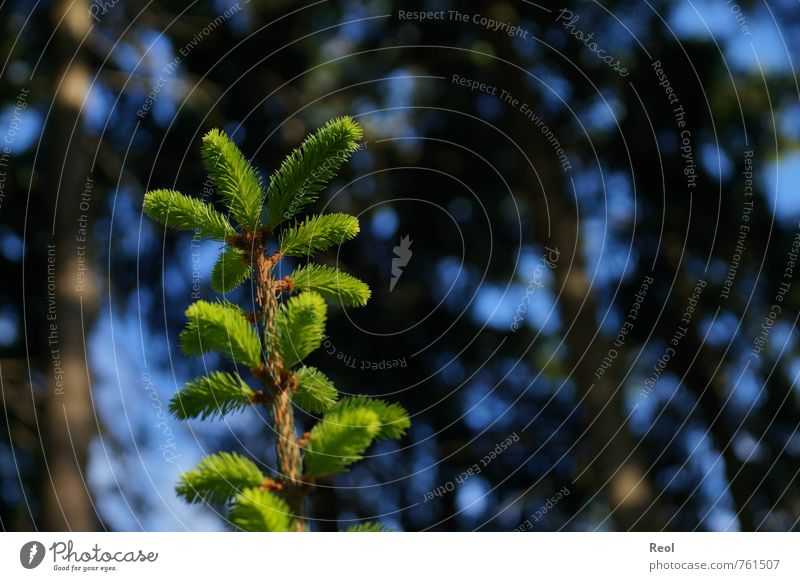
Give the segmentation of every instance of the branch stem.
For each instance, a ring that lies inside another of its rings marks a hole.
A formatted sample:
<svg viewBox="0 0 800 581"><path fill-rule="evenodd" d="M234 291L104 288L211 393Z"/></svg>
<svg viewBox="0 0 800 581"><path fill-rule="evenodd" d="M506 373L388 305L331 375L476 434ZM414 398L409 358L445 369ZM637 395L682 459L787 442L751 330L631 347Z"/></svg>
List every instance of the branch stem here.
<svg viewBox="0 0 800 581"><path fill-rule="evenodd" d="M276 333L276 319L278 312L278 295L275 291L282 285L273 278L272 270L280 256L266 256L264 240L257 234L253 239L250 256L257 285L256 296L264 329L267 374L260 378L271 395L269 399L275 428L277 444L276 451L280 471L284 480L282 491L284 497L296 518L297 531L306 531L305 515L304 488L302 484L302 467L298 442L294 422L291 395L292 376L283 367L283 363L275 345Z"/></svg>

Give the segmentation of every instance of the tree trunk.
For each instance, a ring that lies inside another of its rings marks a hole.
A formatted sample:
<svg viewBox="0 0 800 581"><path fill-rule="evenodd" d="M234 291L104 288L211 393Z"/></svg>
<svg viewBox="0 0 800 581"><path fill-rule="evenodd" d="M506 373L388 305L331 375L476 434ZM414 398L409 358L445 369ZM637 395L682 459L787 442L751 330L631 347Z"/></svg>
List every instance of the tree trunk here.
<svg viewBox="0 0 800 581"><path fill-rule="evenodd" d="M587 411L589 424L583 434L579 473L581 477L576 484L592 495L601 490L611 510L611 517L619 530L659 530L664 522L656 513L655 496L644 466L635 452L636 443L628 430L622 386L613 379L616 374L612 372L596 377L595 371L600 368L610 346L598 335L597 310L590 288L581 249L577 208L571 203L555 169L559 167L555 161L546 161L553 155L531 143L530 132L520 131L516 138L536 162L542 184L534 183L534 191L544 189L533 204L537 238L540 244L559 250L559 260L554 272L565 343L567 347L572 379Z"/></svg>
<svg viewBox="0 0 800 581"><path fill-rule="evenodd" d="M44 137L50 161L48 177L41 185L41 195L54 217L53 240L46 252L47 286L44 290L47 298L47 320L35 323L46 326L46 343L43 365L48 379L43 421L43 447L45 476L42 480L43 511L40 528L51 531L89 531L97 529L98 523L89 490L86 472L88 450L95 424L90 389L89 362L85 347L96 307L96 297L85 268L89 263L90 240L85 239L92 185L81 115L90 82L88 68L79 48L91 25L88 0L60 0L52 6L52 21L56 29L53 46L56 69L53 91L55 99Z"/></svg>

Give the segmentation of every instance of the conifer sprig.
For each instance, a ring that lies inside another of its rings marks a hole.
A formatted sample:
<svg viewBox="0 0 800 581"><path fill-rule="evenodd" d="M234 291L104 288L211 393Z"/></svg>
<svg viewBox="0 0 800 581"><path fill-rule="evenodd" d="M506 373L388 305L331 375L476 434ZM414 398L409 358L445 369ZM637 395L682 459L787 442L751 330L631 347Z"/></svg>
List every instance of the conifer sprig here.
<svg viewBox="0 0 800 581"><path fill-rule="evenodd" d="M330 409L336 404L339 394L332 381L322 372L316 368L304 366L296 370L295 374L297 385L293 400L296 405L306 411L313 413L321 413Z"/></svg>
<svg viewBox="0 0 800 581"><path fill-rule="evenodd" d="M256 331L248 321L243 311L238 306L226 301L210 303L201 299L186 309L187 324L180 336L181 347L187 355L200 355L210 350L228 354L233 361L256 369L261 363L261 345Z"/></svg>
<svg viewBox="0 0 800 581"><path fill-rule="evenodd" d="M198 230L200 235L207 238L217 240L223 240L228 236L234 234L235 230L225 216L218 212L210 205L198 199L189 197L172 190L161 189L148 192L145 196L143 208L146 214L156 220L169 227L181 230Z"/></svg>
<svg viewBox="0 0 800 581"><path fill-rule="evenodd" d="M304 220L284 230L280 238L279 247L281 254L285 256L310 257L319 252L341 244L355 237L359 231L358 220L353 216L340 213L309 216Z"/></svg>
<svg viewBox="0 0 800 581"><path fill-rule="evenodd" d="M369 522L365 522L359 524L348 527L347 532L384 532L390 530L379 523Z"/></svg>
<svg viewBox="0 0 800 581"><path fill-rule="evenodd" d="M210 455L201 460L197 468L182 474L180 484L176 487L177 493L190 503L204 502L219 504L225 503L242 491L247 488L261 486L266 479L255 463L235 453L222 452Z"/></svg>
<svg viewBox="0 0 800 581"><path fill-rule="evenodd" d="M264 199L264 192L261 178L234 143L221 130L213 129L204 136L201 150L203 160L221 197L231 213L243 227L253 230L257 227Z"/></svg>
<svg viewBox="0 0 800 581"><path fill-rule="evenodd" d="M364 408L350 410L335 410L325 414L323 420L316 424L311 431L306 445L305 470L308 477L317 478L345 471L351 463L361 460L365 451L380 432L380 419L374 411Z"/></svg>
<svg viewBox="0 0 800 581"><path fill-rule="evenodd" d="M266 405L274 425L277 462L275 477L267 477L253 461L235 453L222 452L204 457L195 469L183 474L175 491L189 503L205 502L228 506L231 526L244 531L306 531L305 497L317 479L342 472L361 458L374 441L401 438L411 423L402 406L360 396L341 399L333 382L320 369L303 365L303 360L320 347L324 337L328 302L345 306L364 306L371 296L367 284L334 268L311 263L299 266L289 275L279 280L273 272L284 256L307 257L352 239L359 231L358 219L346 214L313 215L283 226L315 199L357 147L363 131L349 116L328 122L285 159L265 191L259 174L224 132L214 129L203 138L201 156L234 223L207 203L172 190L156 190L145 194L144 212L164 225L181 230L193 230L196 236L226 242L210 276L213 290L226 295L250 279L256 293L258 312L246 313L233 302L199 300L186 309L187 324L180 336L180 345L187 355L200 355L209 351L225 353L261 386L255 391L239 372L214 371L188 382L172 399L169 410L179 419L217 419L258 404ZM299 440L292 410L295 405L311 414L324 414L304 437ZM348 528L353 531L384 531L379 523L365 523ZM273 235L277 236L277 253L267 253Z"/></svg>
<svg viewBox="0 0 800 581"><path fill-rule="evenodd" d="M294 519L289 505L283 500L271 492L258 488L249 488L238 494L230 512L230 520L232 524L243 531L254 532L290 532L295 530Z"/></svg>
<svg viewBox="0 0 800 581"><path fill-rule="evenodd" d="M307 264L297 268L289 276L293 289L300 291L313 291L332 303L344 306L365 306L371 295L368 285L360 280L335 268L314 264Z"/></svg>
<svg viewBox="0 0 800 581"><path fill-rule="evenodd" d="M243 251L237 248L227 247L219 256L212 270L211 283L213 289L220 294L225 294L233 291L250 277L252 273L252 268L246 255Z"/></svg>
<svg viewBox="0 0 800 581"><path fill-rule="evenodd" d="M219 371L214 371L209 374L190 381L182 388L170 402L170 410L178 419L198 418L203 419L221 417L243 409L263 399L263 391L254 392L238 374Z"/></svg>
<svg viewBox="0 0 800 581"><path fill-rule="evenodd" d="M276 320L277 332L277 349L285 366L291 367L297 364L320 346L323 340L327 308L323 298L319 294L312 292L305 292L288 299L282 306Z"/></svg>
<svg viewBox="0 0 800 581"><path fill-rule="evenodd" d="M316 199L326 183L332 179L341 165L348 160L353 152L358 149L358 143L363 134L363 129L349 117L342 117L328 122L285 159L278 170L271 176L268 194L266 227L272 229L297 214L308 204Z"/></svg>

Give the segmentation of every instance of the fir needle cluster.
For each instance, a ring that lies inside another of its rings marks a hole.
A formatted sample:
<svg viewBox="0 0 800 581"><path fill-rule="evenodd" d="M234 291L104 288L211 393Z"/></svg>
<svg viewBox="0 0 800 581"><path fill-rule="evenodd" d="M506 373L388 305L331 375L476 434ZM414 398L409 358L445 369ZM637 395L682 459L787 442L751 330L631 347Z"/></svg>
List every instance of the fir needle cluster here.
<svg viewBox="0 0 800 581"><path fill-rule="evenodd" d="M166 188L147 192L144 201L144 213L170 228L195 231L198 236L225 243L210 276L213 290L223 295L250 281L255 292L256 312L248 312L224 298L193 303L186 310L187 323L179 338L184 353L195 356L212 351L227 355L236 371L216 370L188 382L170 401L170 411L181 420L214 420L255 405L266 405L274 425L277 465L272 476L266 475L252 459L235 452L221 452L204 457L194 469L183 474L175 491L189 503L208 503L225 507L231 524L239 530L284 532L308 530L304 499L317 480L345 471L377 440L401 438L411 423L402 406L363 396L342 398L331 380L319 369L305 365L304 360L323 343L328 304L355 307L366 305L371 293L366 283L337 269L313 263L302 264L286 277L276 278L275 269L284 257L307 258L354 238L360 230L357 218L343 213L317 214L298 218L307 205L313 202L357 148L363 129L349 117L330 120L289 155L265 185L263 178L225 133L215 128L204 136L200 153L226 212L220 212L211 204ZM293 412L294 406L322 417L303 437L298 438ZM363 523L348 530L375 531L383 528L377 523Z"/></svg>

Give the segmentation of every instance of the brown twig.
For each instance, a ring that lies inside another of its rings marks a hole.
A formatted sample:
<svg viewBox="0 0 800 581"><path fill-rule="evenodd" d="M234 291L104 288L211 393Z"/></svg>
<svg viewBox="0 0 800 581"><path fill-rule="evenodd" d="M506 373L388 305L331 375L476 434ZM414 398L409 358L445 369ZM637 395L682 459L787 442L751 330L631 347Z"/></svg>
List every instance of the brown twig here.
<svg viewBox="0 0 800 581"><path fill-rule="evenodd" d="M290 276L286 276L282 279L275 281L275 289L276 293L286 292L290 292L295 289L295 285L293 281Z"/></svg>
<svg viewBox="0 0 800 581"><path fill-rule="evenodd" d="M257 284L257 301L265 334L267 360L263 367L253 371L269 391L272 414L276 432L279 469L284 480L281 484L281 491L296 518L296 526L298 531L306 530L305 520L304 497L305 489L302 485L300 450L295 429L291 396L295 380L293 374L284 368L275 344L278 303L277 282L272 275L272 270L281 257L280 252L266 257L263 233L258 232L234 241L240 249L242 245L248 245L249 256Z"/></svg>
<svg viewBox="0 0 800 581"><path fill-rule="evenodd" d="M262 484L261 483L260 489L266 491L275 491L279 492L283 491L283 484L280 482L270 478L266 478Z"/></svg>
<svg viewBox="0 0 800 581"><path fill-rule="evenodd" d="M310 438L310 432L305 432L303 435L297 442L299 447L305 447L308 442Z"/></svg>

